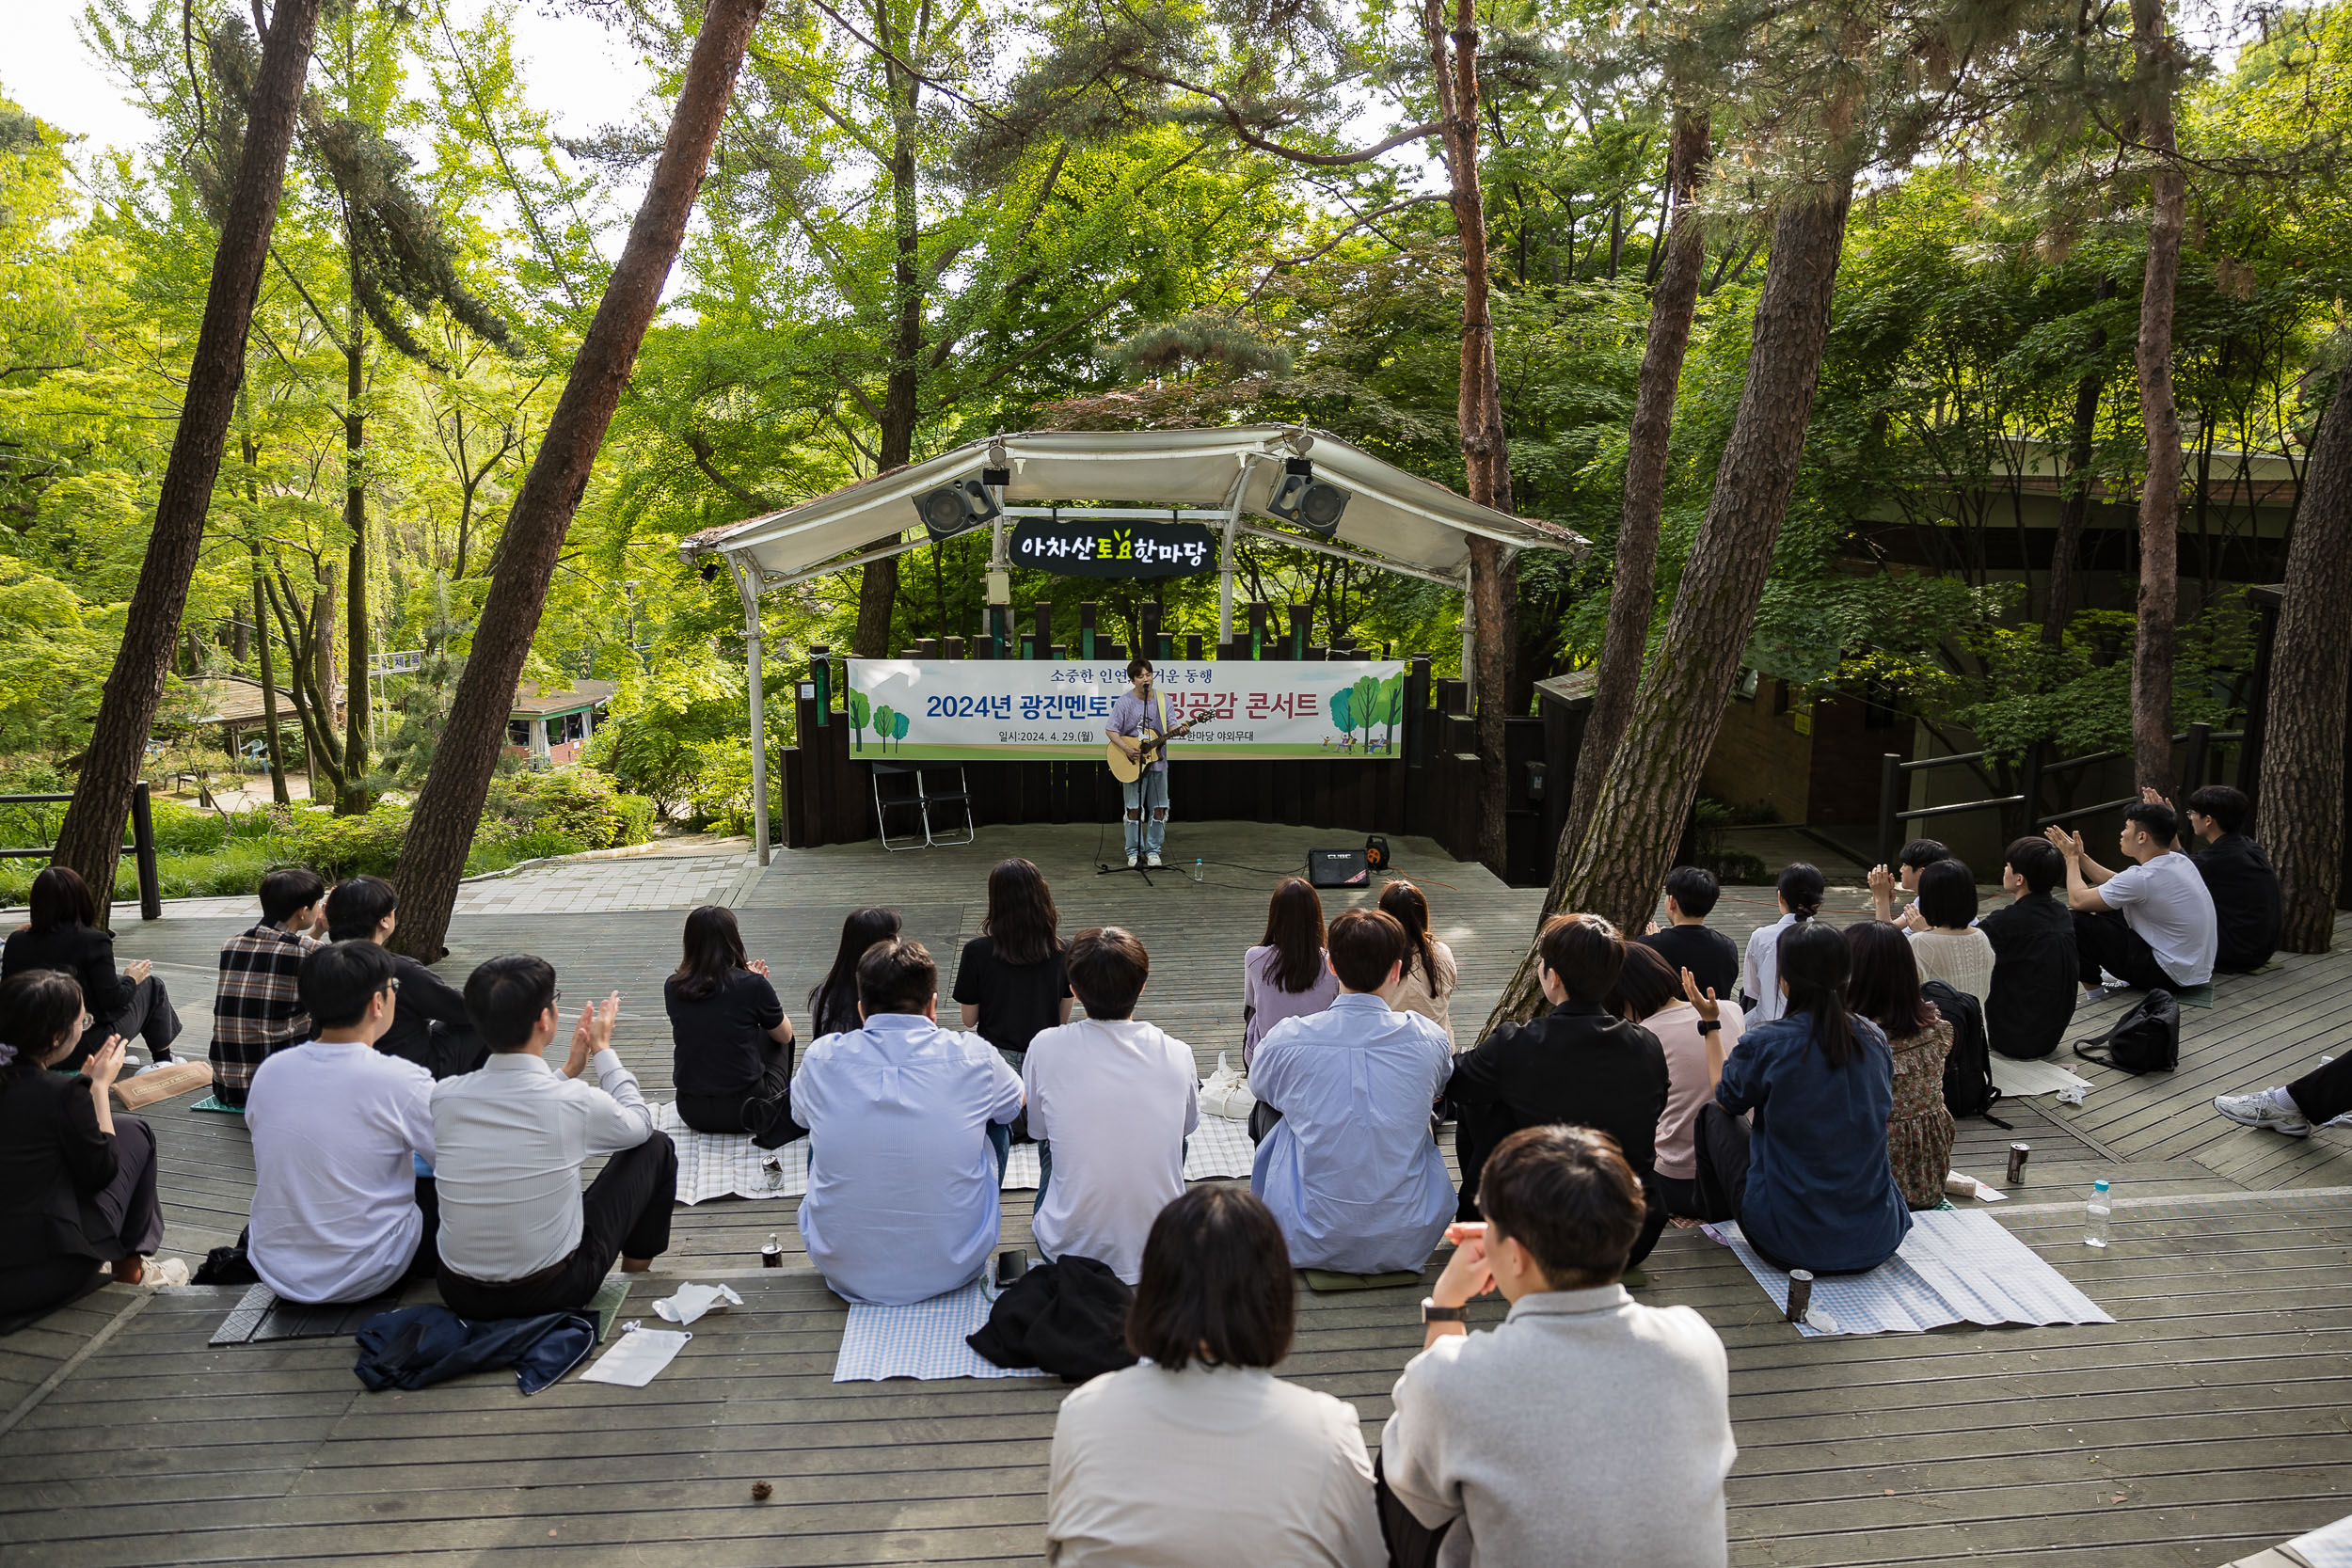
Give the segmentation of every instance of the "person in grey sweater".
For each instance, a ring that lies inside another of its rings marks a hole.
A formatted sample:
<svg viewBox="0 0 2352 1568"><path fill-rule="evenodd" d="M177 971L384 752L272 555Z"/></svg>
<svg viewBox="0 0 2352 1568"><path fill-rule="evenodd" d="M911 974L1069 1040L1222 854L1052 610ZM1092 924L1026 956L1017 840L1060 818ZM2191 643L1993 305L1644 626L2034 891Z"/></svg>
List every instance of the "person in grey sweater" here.
<svg viewBox="0 0 2352 1568"><path fill-rule="evenodd" d="M1606 1132L1549 1124L1522 1130L1501 1141L1484 1166L1478 1196L1485 1224L1455 1226L1456 1250L1422 1306L1426 1343L1397 1381L1380 1450L1381 1509L1397 1562L1435 1562L1441 1568L1542 1563L1549 1568L1713 1568L1727 1561L1724 1481L1737 1455L1728 1416L1726 1352L1715 1333L1692 1307L1651 1308L1635 1303L1618 1280L1645 1212L1642 1186ZM1511 1307L1495 1330L1470 1335L1463 1320L1468 1301L1498 1290Z"/></svg>

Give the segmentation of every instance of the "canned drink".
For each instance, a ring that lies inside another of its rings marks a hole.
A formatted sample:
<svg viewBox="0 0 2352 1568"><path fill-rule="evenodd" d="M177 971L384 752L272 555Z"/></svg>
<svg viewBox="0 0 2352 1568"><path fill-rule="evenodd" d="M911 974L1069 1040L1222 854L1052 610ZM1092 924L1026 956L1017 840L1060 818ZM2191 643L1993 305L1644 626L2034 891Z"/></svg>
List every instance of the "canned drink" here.
<svg viewBox="0 0 2352 1568"><path fill-rule="evenodd" d="M2029 1144L2021 1141L2012 1144L2010 1150L2006 1184L2010 1186L2021 1185L2024 1170L2030 1154Z"/></svg>
<svg viewBox="0 0 2352 1568"><path fill-rule="evenodd" d="M780 1245L778 1233L771 1233L761 1250L761 1263L764 1268L780 1268L782 1261L782 1249Z"/></svg>
<svg viewBox="0 0 2352 1568"><path fill-rule="evenodd" d="M1789 1323L1803 1323L1807 1315L1814 1276L1811 1272L1800 1269L1791 1271L1788 1276L1786 1317Z"/></svg>

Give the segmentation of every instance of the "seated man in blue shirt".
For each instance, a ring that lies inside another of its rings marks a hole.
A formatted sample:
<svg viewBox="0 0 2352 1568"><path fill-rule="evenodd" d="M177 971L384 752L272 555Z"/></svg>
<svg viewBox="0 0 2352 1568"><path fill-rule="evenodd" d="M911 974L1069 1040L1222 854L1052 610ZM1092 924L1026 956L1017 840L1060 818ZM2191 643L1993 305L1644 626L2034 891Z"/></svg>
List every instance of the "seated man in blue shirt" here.
<svg viewBox="0 0 2352 1568"><path fill-rule="evenodd" d="M1256 1149L1251 1186L1280 1222L1295 1266L1364 1275L1422 1269L1454 1212L1454 1193L1430 1131L1431 1109L1452 1072L1453 1057L1445 1032L1424 1016L1392 1011L1406 940L1401 924L1382 911L1349 911L1331 921L1325 944L1342 992L1324 1012L1281 1021L1260 1041L1249 1076L1256 1096L1281 1117Z"/></svg>
<svg viewBox="0 0 2352 1568"><path fill-rule="evenodd" d="M937 1023L937 970L924 944L901 938L874 944L856 965L862 1028L819 1037L809 1049L792 1081L790 1104L810 1133L810 1181L798 1222L810 1259L839 1296L859 1303L900 1306L956 1290L978 1275L1000 1234L999 1189L1009 1125L1024 1108L1021 1079L979 1034L945 1031Z"/></svg>

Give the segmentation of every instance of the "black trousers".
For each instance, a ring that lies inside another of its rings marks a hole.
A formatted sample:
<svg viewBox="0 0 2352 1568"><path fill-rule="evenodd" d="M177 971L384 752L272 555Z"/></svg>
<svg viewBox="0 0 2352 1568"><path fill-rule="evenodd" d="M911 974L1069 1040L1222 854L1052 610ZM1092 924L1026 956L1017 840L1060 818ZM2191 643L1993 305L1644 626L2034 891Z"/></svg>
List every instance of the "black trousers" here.
<svg viewBox="0 0 2352 1568"><path fill-rule="evenodd" d="M72 1298L101 1266L155 1251L165 1228L157 1194L156 1141L150 1126L140 1117L117 1112L113 1117L118 1161L117 1176L106 1187L82 1201L86 1252L8 1261L0 1267L0 1313L30 1312Z"/></svg>
<svg viewBox="0 0 2352 1568"><path fill-rule="evenodd" d="M723 1135L752 1133L756 1147L773 1149L808 1132L792 1118L789 1091L793 1067L792 1048L771 1041L763 1049L763 1074L750 1088L724 1094L691 1094L680 1090L675 1100L679 1115L688 1127L701 1132Z"/></svg>
<svg viewBox="0 0 2352 1568"><path fill-rule="evenodd" d="M2341 1055L2287 1085L2288 1091L2308 1120L2315 1126L2352 1110L2352 1054Z"/></svg>
<svg viewBox="0 0 2352 1568"><path fill-rule="evenodd" d="M1694 1217L1713 1224L1737 1219L1741 1207L1750 1163L1750 1129L1744 1121L1710 1101L1703 1103L1694 1126L1693 1143L1696 1169L1693 1180L1696 1200Z"/></svg>
<svg viewBox="0 0 2352 1568"><path fill-rule="evenodd" d="M2130 927L2120 911L2072 911L2080 978L2086 987L2102 984L2101 970L2113 974L2133 989L2177 990L2180 985L2163 971L2148 942Z"/></svg>
<svg viewBox="0 0 2352 1568"><path fill-rule="evenodd" d="M183 1024L161 979L151 974L133 985L130 1000L118 1014L94 1018L72 1054L56 1065L57 1071L77 1070L110 1036L119 1036L126 1041L143 1038L154 1062L172 1060L170 1046L182 1032Z"/></svg>
<svg viewBox="0 0 2352 1568"><path fill-rule="evenodd" d="M1375 1457L1375 1505L1389 1556L1390 1568L1435 1568L1444 1539L1456 1521L1451 1519L1434 1529L1422 1524L1387 1484L1378 1455Z"/></svg>
<svg viewBox="0 0 2352 1568"><path fill-rule="evenodd" d="M644 1144L613 1155L583 1194L583 1235L572 1254L548 1268L519 1280L495 1283L474 1280L442 1268L438 1282L444 1302L461 1317L486 1319L529 1317L580 1309L593 1298L616 1258L651 1259L668 1250L678 1163L674 1144L666 1134L657 1131Z"/></svg>
<svg viewBox="0 0 2352 1568"><path fill-rule="evenodd" d="M1494 1148L1518 1127L1511 1117L1491 1108L1454 1105L1456 1159L1461 1174L1457 1201L1457 1221L1470 1222L1482 1217L1476 1203L1479 1175ZM1625 1261L1629 1270L1640 1264L1650 1254L1668 1221L1669 1206L1653 1169L1636 1168L1636 1174L1643 1183L1645 1210L1645 1221Z"/></svg>

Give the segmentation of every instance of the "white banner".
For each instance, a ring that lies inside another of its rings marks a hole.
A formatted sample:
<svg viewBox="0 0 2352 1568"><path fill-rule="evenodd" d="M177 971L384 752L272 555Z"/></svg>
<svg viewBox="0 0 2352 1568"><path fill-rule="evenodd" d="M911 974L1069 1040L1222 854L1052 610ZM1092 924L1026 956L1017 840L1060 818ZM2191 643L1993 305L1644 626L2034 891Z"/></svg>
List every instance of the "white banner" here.
<svg viewBox="0 0 2352 1568"><path fill-rule="evenodd" d="M1111 705L1132 688L1121 664L1029 660L854 659L848 660L851 755L877 761L1007 758L1100 758L1105 753ZM1402 661L1295 662L1235 660L1160 663L1156 689L1172 724L1199 714L1205 721L1170 743L1170 761L1243 757L1394 758L1401 744L1405 675Z"/></svg>

